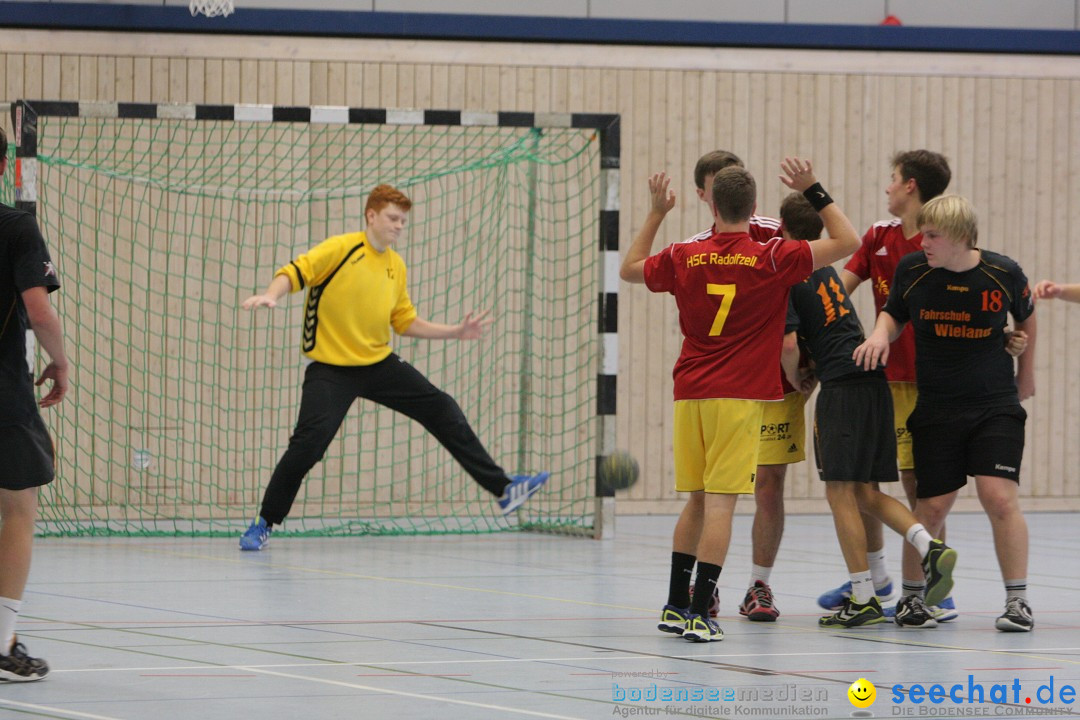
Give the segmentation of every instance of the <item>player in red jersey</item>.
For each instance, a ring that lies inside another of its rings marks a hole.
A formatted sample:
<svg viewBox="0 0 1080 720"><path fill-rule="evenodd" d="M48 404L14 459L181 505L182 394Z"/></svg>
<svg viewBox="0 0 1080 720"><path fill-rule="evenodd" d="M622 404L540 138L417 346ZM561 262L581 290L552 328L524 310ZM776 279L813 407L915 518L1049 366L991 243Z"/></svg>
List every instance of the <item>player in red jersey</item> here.
<svg viewBox="0 0 1080 720"><path fill-rule="evenodd" d="M842 282L849 296L864 281L871 281L876 315L880 313L887 299L897 265L903 256L921 249L922 236L916 222L919 211L926 202L944 192L952 177L947 160L941 154L927 150L898 152L892 159L890 181L885 190L888 200L888 210L894 219L875 223L863 236L860 247L848 261L841 273ZM910 505L915 506L915 477L910 438L906 425L907 418L914 407L916 398L914 338L910 326L892 344L885 372L893 397L895 431L897 438L897 456L901 482ZM884 601L896 597L895 589L886 567L882 521L864 514L867 554L877 595ZM839 610L850 593L850 582L819 596L818 603L824 609ZM942 601L941 608L932 608L938 621L947 621L956 618L955 606L951 596Z"/></svg>
<svg viewBox="0 0 1080 720"><path fill-rule="evenodd" d="M756 184L744 168L728 167L716 173L711 191L715 232L709 239L694 243L676 243L650 257L655 231L676 202L665 173L650 177L651 208L643 227L622 261L621 277L628 282L645 283L651 291L674 294L685 342L674 370L676 490L690 494L674 531L668 602L662 610L659 628L694 641L722 640L723 632L707 612L730 543L731 523L737 495L753 492L763 402L782 399L780 373L760 373L760 368L778 364L789 289L816 268L833 263L857 249L859 238L847 218L817 182L810 165L795 158L782 163L784 184L804 193L821 215L831 237L811 243L800 243L774 238L763 244L749 237L749 220L756 206ZM689 596L689 579L696 562L698 569L692 605Z"/></svg>
<svg viewBox="0 0 1080 720"><path fill-rule="evenodd" d="M790 385L777 364L783 387L784 401L766 404L763 412L758 464L754 488L755 512L752 528L752 569L747 589L738 612L752 621L774 621L779 615L769 583L772 569L778 553L784 526L784 484L787 466L805 460L806 437L804 408L806 397ZM698 198L712 210L711 186L716 172L731 166L744 167L742 160L729 150L714 150L700 157L695 166L694 179ZM752 214L749 220L749 235L756 241L765 243L781 235L781 222L773 218ZM700 242L708 239L716 232L714 225L683 242ZM710 618L719 615L719 596L714 594L709 607ZM644 226L641 232L650 232L649 226ZM656 227L650 230L655 237Z"/></svg>

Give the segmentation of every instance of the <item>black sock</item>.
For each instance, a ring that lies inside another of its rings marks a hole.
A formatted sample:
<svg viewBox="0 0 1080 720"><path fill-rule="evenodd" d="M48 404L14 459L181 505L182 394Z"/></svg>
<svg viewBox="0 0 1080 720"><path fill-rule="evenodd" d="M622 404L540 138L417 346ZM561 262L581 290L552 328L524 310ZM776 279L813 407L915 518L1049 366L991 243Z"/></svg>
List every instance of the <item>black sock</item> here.
<svg viewBox="0 0 1080 720"><path fill-rule="evenodd" d="M707 616L709 607L722 567L714 564L699 562L697 568L697 575L695 584L693 601L691 607L691 612L703 616Z"/></svg>
<svg viewBox="0 0 1080 720"><path fill-rule="evenodd" d="M672 552L670 583L669 588L668 604L678 608L687 608L690 604L689 589L691 577L696 560L695 556L677 552Z"/></svg>

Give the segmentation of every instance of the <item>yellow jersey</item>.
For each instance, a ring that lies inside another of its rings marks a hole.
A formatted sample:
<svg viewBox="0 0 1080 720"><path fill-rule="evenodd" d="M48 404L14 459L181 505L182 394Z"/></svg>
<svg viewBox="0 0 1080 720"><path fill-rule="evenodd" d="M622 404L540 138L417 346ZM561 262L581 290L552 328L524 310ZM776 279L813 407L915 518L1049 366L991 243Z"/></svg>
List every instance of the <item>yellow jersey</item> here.
<svg viewBox="0 0 1080 720"><path fill-rule="evenodd" d="M362 366L380 362L391 354L390 339L391 325L398 334L403 334L418 316L406 289L406 266L400 255L389 247L379 253L368 241L364 231L332 236L276 271L275 276L284 275L291 281L291 292L307 289L303 320L302 351L312 360L338 366Z"/></svg>

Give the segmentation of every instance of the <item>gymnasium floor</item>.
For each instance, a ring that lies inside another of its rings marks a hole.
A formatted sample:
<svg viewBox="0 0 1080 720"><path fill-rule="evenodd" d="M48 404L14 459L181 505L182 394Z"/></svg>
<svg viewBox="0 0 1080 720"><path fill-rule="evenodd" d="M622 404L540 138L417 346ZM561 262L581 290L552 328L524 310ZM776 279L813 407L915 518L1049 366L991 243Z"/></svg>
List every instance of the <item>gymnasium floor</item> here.
<svg viewBox="0 0 1080 720"><path fill-rule="evenodd" d="M818 630L815 596L845 577L829 517L790 516L773 583L782 617L774 624L749 623L735 614L749 573L749 517L737 517L733 548L723 576L722 643L694 644L655 631L655 623L666 593L671 517L620 518L614 541L523 534L430 538L274 539L262 553L241 553L231 540L39 540L19 632L33 654L47 658L53 673L42 683L0 684L0 718L69 718L123 720L326 718L593 718L659 716L799 718L900 717L1043 717L1049 714L1080 716L1080 705L1068 691L1080 687L1080 543L1075 514L1031 514L1031 598L1037 629L1031 634L1001 634L992 627L1004 600L984 515L950 517L950 541L960 552L955 595L961 618L933 630L903 630L891 624L846 631ZM862 677L877 687L877 700L865 711L855 708L846 696L849 684ZM892 685L944 685L944 702L893 695ZM899 541L889 540L890 564L899 575ZM986 702L965 702L980 685Z"/></svg>

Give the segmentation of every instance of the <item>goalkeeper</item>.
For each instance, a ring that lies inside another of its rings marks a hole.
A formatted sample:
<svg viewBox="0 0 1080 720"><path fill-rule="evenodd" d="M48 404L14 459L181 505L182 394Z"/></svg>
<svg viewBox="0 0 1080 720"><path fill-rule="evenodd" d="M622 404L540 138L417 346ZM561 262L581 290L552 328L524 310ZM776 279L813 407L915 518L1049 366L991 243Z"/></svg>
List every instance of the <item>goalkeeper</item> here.
<svg viewBox="0 0 1080 720"><path fill-rule="evenodd" d="M307 360L298 420L286 451L280 459L266 489L259 515L239 539L242 550L260 550L266 545L273 526L283 522L307 473L323 456L356 397L366 398L419 421L484 489L496 496L504 514L512 512L545 483L549 473L510 477L486 452L454 398L432 385L421 373L392 352L389 342L391 326L398 335L432 339L479 339L490 322L486 312L468 315L457 325L436 324L419 318L407 292L405 262L392 247L402 233L412 203L406 195L389 185L379 185L369 195L365 209L366 231L332 236L279 269L264 294L251 296L241 304L245 310L274 306L287 293L307 289L301 345Z"/></svg>

